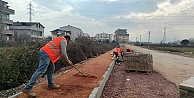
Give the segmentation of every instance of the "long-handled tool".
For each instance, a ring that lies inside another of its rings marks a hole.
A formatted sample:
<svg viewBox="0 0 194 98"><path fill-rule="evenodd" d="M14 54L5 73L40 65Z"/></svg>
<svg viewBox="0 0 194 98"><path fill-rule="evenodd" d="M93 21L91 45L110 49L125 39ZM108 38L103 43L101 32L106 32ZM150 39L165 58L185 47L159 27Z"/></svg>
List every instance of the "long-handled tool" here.
<svg viewBox="0 0 194 98"><path fill-rule="evenodd" d="M86 76L83 72L73 65L72 65L75 69L85 77Z"/></svg>
<svg viewBox="0 0 194 98"><path fill-rule="evenodd" d="M97 78L97 77L89 73L83 72L76 67L77 66L71 65L79 72L76 74L81 73L84 77L88 77Z"/></svg>
<svg viewBox="0 0 194 98"><path fill-rule="evenodd" d="M74 68L79 72L77 73L81 73L84 77L88 76L86 77L95 77L95 78L97 77L93 75L85 72L83 72L76 67L77 66L72 65L70 65L74 67L72 68ZM64 64L63 60L62 61Z"/></svg>

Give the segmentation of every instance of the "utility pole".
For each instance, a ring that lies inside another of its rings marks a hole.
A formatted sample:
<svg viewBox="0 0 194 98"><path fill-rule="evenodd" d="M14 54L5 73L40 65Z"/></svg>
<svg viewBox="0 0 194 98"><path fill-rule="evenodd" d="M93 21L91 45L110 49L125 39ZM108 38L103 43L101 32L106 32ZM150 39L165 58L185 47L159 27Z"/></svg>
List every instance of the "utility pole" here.
<svg viewBox="0 0 194 98"><path fill-rule="evenodd" d="M140 36L140 44L141 42L141 34Z"/></svg>
<svg viewBox="0 0 194 98"><path fill-rule="evenodd" d="M0 33L0 38L1 36L0 40L1 42L0 47L3 46L3 31L1 26L0 30L1 28Z"/></svg>
<svg viewBox="0 0 194 98"><path fill-rule="evenodd" d="M148 42L148 46L149 48L150 40L150 30L149 32L148 35L149 33Z"/></svg>
<svg viewBox="0 0 194 98"><path fill-rule="evenodd" d="M32 13L33 15L32 11L34 11L32 8L32 6L31 1L29 5L28 3L29 8L26 9L29 9L29 12L26 13L29 14L29 22L33 21L32 20Z"/></svg>
<svg viewBox="0 0 194 98"><path fill-rule="evenodd" d="M33 13L31 12L35 10L32 9L32 5L30 1L30 4L26 5L30 7L26 9L29 9L29 12L26 13L29 14L29 21L31 24L32 20L32 15ZM30 32L32 33L34 31L31 30ZM30 36L30 41L31 39L31 34Z"/></svg>
<svg viewBox="0 0 194 98"><path fill-rule="evenodd" d="M164 27L164 31L163 44L164 44L166 40L166 27Z"/></svg>
<svg viewBox="0 0 194 98"><path fill-rule="evenodd" d="M174 45L175 43L175 37L174 39Z"/></svg>

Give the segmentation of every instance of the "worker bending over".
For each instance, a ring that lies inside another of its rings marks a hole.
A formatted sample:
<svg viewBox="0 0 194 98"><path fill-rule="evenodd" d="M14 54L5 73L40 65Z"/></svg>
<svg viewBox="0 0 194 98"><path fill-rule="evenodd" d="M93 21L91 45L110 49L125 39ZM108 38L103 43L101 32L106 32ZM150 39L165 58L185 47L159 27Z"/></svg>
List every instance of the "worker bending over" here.
<svg viewBox="0 0 194 98"><path fill-rule="evenodd" d="M65 64L69 64L68 65L72 66L73 64L69 59L66 52L66 48L70 40L70 36L66 35L67 36L60 36L47 43L47 44L40 49L39 54L40 58L39 65L37 69L32 76L30 80L27 84L22 90L22 92L26 94L30 97L36 97L36 95L32 90L32 89L36 83L37 79L46 72L47 76L48 84L48 88L51 89L55 89L60 88L60 85L54 84L53 78L53 74L55 69L55 65L54 64L58 59L63 58L61 59L67 63Z"/></svg>
<svg viewBox="0 0 194 98"><path fill-rule="evenodd" d="M123 61L123 52L122 48L118 45L116 46L115 47L113 53L113 58L112 59L116 58L116 60L120 60L119 59L121 56L121 61Z"/></svg>

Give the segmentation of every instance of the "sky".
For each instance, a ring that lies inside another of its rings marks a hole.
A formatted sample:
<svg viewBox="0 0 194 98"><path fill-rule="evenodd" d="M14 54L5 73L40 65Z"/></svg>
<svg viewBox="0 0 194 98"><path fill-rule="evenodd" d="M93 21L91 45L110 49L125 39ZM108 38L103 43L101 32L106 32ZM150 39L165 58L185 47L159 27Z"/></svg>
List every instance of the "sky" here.
<svg viewBox="0 0 194 98"><path fill-rule="evenodd" d="M33 12L32 18L32 22L40 22L45 28L44 36L51 35L50 31L57 29L60 27L70 25L81 29L85 33L89 34L92 37L99 33L103 33L113 34L118 29L127 29L127 33L130 35L129 40L134 41L148 42L149 36L150 31L150 41L154 43L167 42L172 42L185 39L194 38L194 0L3 0L9 3L8 4L9 8L15 10L15 14L10 16L10 20L24 22L29 22L29 5L31 1Z"/></svg>

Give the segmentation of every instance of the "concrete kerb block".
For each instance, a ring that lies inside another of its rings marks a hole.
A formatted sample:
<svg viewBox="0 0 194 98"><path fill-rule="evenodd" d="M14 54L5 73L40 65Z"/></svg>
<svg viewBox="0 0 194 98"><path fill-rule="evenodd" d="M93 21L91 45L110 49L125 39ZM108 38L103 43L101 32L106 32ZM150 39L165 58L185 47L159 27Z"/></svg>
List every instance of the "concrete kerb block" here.
<svg viewBox="0 0 194 98"><path fill-rule="evenodd" d="M96 98L100 98L102 94L102 86L100 86L96 95Z"/></svg>
<svg viewBox="0 0 194 98"><path fill-rule="evenodd" d="M104 79L101 81L99 81L99 86L94 88L92 92L89 96L88 98L100 98L102 94L102 92L104 88L105 84L109 77L111 72L112 72L113 67L115 63L115 61L113 61L110 65L109 67L102 77Z"/></svg>
<svg viewBox="0 0 194 98"><path fill-rule="evenodd" d="M100 82L100 91L102 92L107 80L108 80L107 73L109 72L106 72L106 76L105 74L103 81Z"/></svg>
<svg viewBox="0 0 194 98"><path fill-rule="evenodd" d="M16 97L24 92L20 92L12 96L7 97L9 98L18 98Z"/></svg>
<svg viewBox="0 0 194 98"><path fill-rule="evenodd" d="M184 81L180 84L179 83L179 88L180 98L194 98L194 85L193 80L194 82L194 77L190 77L190 78Z"/></svg>
<svg viewBox="0 0 194 98"><path fill-rule="evenodd" d="M108 69L103 76L104 80L101 82L105 82L105 84L108 79Z"/></svg>
<svg viewBox="0 0 194 98"><path fill-rule="evenodd" d="M97 98L96 95L97 94L90 94L88 98Z"/></svg>
<svg viewBox="0 0 194 98"><path fill-rule="evenodd" d="M99 87L95 87L92 92L89 96L88 98L97 98L98 91Z"/></svg>
<svg viewBox="0 0 194 98"><path fill-rule="evenodd" d="M95 87L92 92L89 96L88 98L100 98L102 93L102 89L100 85L99 87Z"/></svg>

